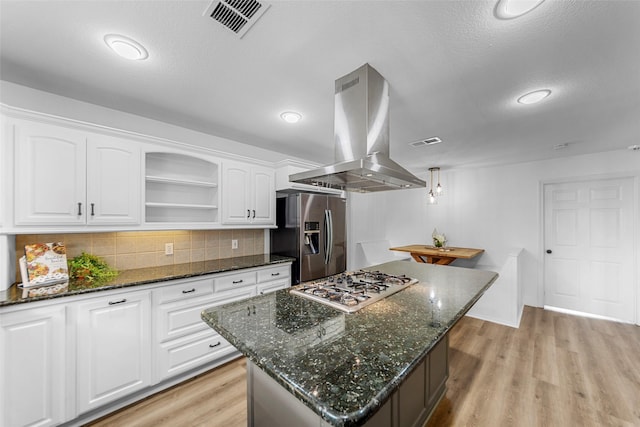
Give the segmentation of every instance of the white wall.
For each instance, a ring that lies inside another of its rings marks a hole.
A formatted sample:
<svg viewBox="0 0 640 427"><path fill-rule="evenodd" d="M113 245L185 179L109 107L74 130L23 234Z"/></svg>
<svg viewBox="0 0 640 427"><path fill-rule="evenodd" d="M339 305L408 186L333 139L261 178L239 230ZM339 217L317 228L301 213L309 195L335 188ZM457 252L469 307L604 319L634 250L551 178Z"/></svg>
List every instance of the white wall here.
<svg viewBox="0 0 640 427"><path fill-rule="evenodd" d="M525 305L542 306L542 259L543 251L541 234L542 220L541 183L573 179L598 178L616 176L636 176L636 214L638 210L640 170L640 152L619 150L594 154L488 168L451 170L440 173L445 192L438 205L427 205L426 189L354 195L352 204L373 205L375 201L382 202L372 207L375 213L358 212L362 205L353 210L358 219L350 234L352 248L356 242L377 239L388 239L392 245L431 243L431 231L436 227L448 237L449 245L482 248L486 251L479 259L468 262L455 261L459 265L478 263L485 265L502 265L512 247L522 247L523 290ZM640 218L636 218L635 229L628 231L635 234L636 261L640 250ZM640 266L636 265L636 284L638 288L637 319L640 320Z"/></svg>

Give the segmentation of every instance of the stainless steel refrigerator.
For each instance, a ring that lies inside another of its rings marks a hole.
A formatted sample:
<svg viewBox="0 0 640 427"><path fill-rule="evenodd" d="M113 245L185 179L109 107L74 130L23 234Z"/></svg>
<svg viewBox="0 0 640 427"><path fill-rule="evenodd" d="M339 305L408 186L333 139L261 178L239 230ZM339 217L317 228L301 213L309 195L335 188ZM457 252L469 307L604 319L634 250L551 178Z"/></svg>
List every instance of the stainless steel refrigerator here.
<svg viewBox="0 0 640 427"><path fill-rule="evenodd" d="M308 193L278 194L276 205L276 215L277 229L271 230L271 253L295 258L292 268L292 284L308 281L343 272L346 268L346 199L334 196Z"/></svg>

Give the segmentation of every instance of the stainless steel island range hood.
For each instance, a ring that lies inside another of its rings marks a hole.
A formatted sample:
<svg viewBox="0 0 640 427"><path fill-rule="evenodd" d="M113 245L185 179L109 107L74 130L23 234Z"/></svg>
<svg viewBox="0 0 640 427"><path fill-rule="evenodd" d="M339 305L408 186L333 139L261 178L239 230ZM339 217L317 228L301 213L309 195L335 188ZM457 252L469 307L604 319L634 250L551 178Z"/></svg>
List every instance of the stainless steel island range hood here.
<svg viewBox="0 0 640 427"><path fill-rule="evenodd" d="M418 178L389 158L389 84L369 63L335 81L335 155L336 163L309 171L290 175L289 181L350 191L369 192L422 187L426 186L426 182Z"/></svg>

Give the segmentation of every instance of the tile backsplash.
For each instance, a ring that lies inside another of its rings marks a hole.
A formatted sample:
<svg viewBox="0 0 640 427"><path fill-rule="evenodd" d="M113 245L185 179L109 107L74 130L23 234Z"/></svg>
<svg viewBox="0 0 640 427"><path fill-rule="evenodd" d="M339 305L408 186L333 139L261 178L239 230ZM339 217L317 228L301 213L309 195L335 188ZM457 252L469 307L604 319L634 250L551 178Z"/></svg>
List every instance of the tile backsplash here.
<svg viewBox="0 0 640 427"><path fill-rule="evenodd" d="M264 253L264 230L191 230L95 233L77 234L33 234L16 236L16 260L24 255L24 245L41 242L64 242L67 249L67 257L72 258L84 252L99 256L111 266L119 270L124 270L217 259L260 254ZM165 255L165 243L173 243L173 255ZM21 282L19 269L16 265L16 281ZM232 249L232 240L238 240L238 249Z"/></svg>

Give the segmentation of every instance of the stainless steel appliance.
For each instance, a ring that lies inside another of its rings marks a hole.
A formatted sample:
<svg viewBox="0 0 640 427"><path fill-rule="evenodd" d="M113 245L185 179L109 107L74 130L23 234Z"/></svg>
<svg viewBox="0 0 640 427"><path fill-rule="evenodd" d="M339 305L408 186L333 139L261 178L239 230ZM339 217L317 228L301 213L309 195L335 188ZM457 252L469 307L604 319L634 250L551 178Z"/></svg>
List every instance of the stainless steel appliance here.
<svg viewBox="0 0 640 427"><path fill-rule="evenodd" d="M277 229L271 230L271 253L295 258L292 268L292 283L296 284L302 281L308 281L343 272L346 268L346 200L339 197L319 194L305 193L293 193L291 194L278 194L276 202L276 217Z"/></svg>
<svg viewBox="0 0 640 427"><path fill-rule="evenodd" d="M291 289L290 293L325 304L345 312L351 313L383 299L418 282L417 279L404 276L396 276L374 271L360 271L344 273L314 282L300 284Z"/></svg>
<svg viewBox="0 0 640 427"><path fill-rule="evenodd" d="M290 181L307 184L335 188L348 191L369 192L425 187L426 183L389 158L389 84L370 64L365 64L356 70L335 81L335 113L334 124L335 146L335 164L325 166L321 168L295 174L289 176Z"/></svg>

